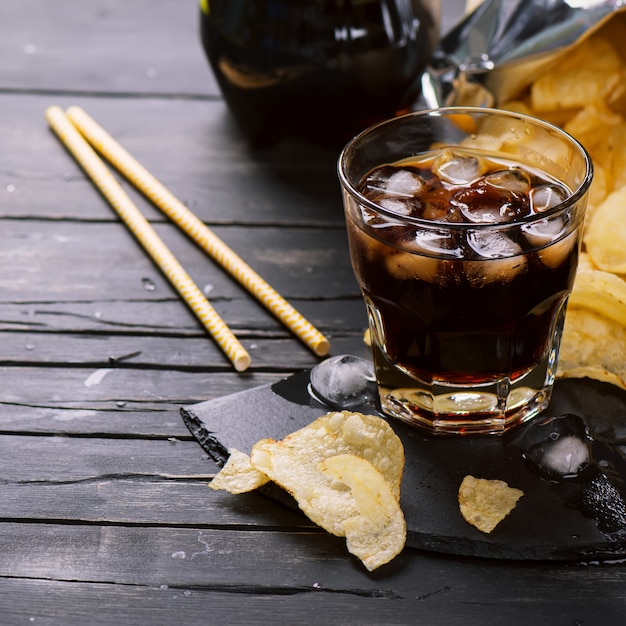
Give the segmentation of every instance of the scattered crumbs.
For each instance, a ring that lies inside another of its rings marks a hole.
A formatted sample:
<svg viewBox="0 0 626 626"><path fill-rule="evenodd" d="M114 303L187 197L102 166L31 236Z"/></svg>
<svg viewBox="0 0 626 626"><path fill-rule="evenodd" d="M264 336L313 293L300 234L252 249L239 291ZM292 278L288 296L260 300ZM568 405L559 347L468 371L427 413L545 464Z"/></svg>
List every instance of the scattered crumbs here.
<svg viewBox="0 0 626 626"><path fill-rule="evenodd" d="M144 277L143 279L142 277L142 282L143 286L146 291L155 291L156 289L156 285L150 278Z"/></svg>

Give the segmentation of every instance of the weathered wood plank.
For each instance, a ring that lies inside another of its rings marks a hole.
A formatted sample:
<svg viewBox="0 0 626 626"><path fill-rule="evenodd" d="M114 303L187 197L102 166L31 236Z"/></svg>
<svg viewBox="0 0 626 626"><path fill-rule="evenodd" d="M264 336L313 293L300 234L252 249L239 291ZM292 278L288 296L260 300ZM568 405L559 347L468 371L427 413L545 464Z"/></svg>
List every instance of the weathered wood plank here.
<svg viewBox="0 0 626 626"><path fill-rule="evenodd" d="M203 220L211 223L278 224L314 224L343 226L343 212L336 170L337 151L287 140L271 151L252 151L233 124L223 102L185 102L184 107L175 101L159 99L139 100L58 96L23 95L18 98L0 93L0 110L11 123L0 126L0 216L34 218L115 221L115 215L46 125L44 115L46 108L53 104L65 107L76 104L82 106L175 195ZM152 219L163 220L161 213L129 190L139 207Z"/></svg>
<svg viewBox="0 0 626 626"><path fill-rule="evenodd" d="M203 401L221 395L264 384L281 379L286 374L254 372L235 373L230 367L224 372L185 372L174 370L163 371L159 370L112 369L106 372L91 368L1 367L0 372L3 381L2 400L5 406L24 407L35 406L34 399L46 400L47 407L77 409L87 408L111 410L120 402L124 403L119 412L126 412L140 409L169 411L181 404ZM94 378L94 372L98 372L98 376Z"/></svg>
<svg viewBox="0 0 626 626"><path fill-rule="evenodd" d="M0 303L0 331L15 331L49 333L54 332L108 334L112 336L135 335L174 335L178 337L196 337L205 335L194 315L178 296L156 300L108 300L100 297L93 301ZM290 299L291 304L320 330L344 334L361 333L366 326L365 307L360 295L345 298L312 300ZM233 329L238 328L248 334L255 332L259 335L277 338L291 336L290 332L247 293L240 298L214 298L209 290L208 296L214 307ZM7 342L14 342L8 332L5 336Z"/></svg>
<svg viewBox="0 0 626 626"><path fill-rule="evenodd" d="M5 481L0 482L0 498L3 503L0 520L61 522L70 519L80 522L208 527L235 527L299 529L311 530L314 526L304 515L272 501L257 493L236 495L210 490L207 485L216 468L211 461L206 459L207 479L170 480L104 477L71 482Z"/></svg>
<svg viewBox="0 0 626 626"><path fill-rule="evenodd" d="M14 90L58 90L84 92L132 94L158 93L207 97L219 93L201 48L198 30L198 2L180 2L176 0L101 0L96 3L86 3L81 0L57 0L53 3L43 3L36 0L5 0L0 5L0 23L4 29L0 41L0 88Z"/></svg>
<svg viewBox="0 0 626 626"><path fill-rule="evenodd" d="M22 367L0 367L2 394L0 405L0 431L7 433L55 433L171 437L184 437L190 435L180 416L180 407L280 380L285 374L249 372L238 374L229 369L225 372L184 372L178 371L121 369L103 373L97 369Z"/></svg>
<svg viewBox="0 0 626 626"><path fill-rule="evenodd" d="M50 436L35 436L14 435L0 437L0 452L3 459L12 459L0 469L0 482L18 484L33 482L48 484L106 480L110 477L120 477L142 481L147 479L208 478L214 473L215 467L195 440L143 440ZM70 520L72 514L68 511Z"/></svg>
<svg viewBox="0 0 626 626"><path fill-rule="evenodd" d="M11 365L32 365L83 366L90 365L95 368L142 368L204 370L228 367L229 363L217 345L208 334L198 337L121 336L93 335L87 339L84 335L66 334L53 334L44 336L40 333L27 333L16 332L8 334L3 344L0 364ZM296 338L272 339L254 336L253 332L238 335L252 358L251 369L269 368L290 371L312 367L321 360ZM362 333L346 337L329 335L332 342L332 354L355 353L361 342Z"/></svg>
<svg viewBox="0 0 626 626"><path fill-rule="evenodd" d="M236 375L47 127L42 115L49 104L81 104L320 328L331 333L335 352L360 348L364 312L349 265L333 151L286 141L269 151L252 151L234 126L212 78L197 39L197 3L174 0L104 0L95 4L74 0L6 0L0 4L0 105L5 123L0 126L0 444L0 588L0 622L8 624L204 624L208 623L469 624L622 624L626 596L626 571L623 567L499 563L407 552L372 576L347 554L344 542L312 527L304 518L255 494L234 497L205 488L216 467L189 434L179 415L179 407L277 380L285 373L317 362L314 357L165 221L162 215L131 190L135 199L226 318L239 331L255 359L252 371ZM144 277L155 283L155 291L145 291ZM460 8L463 0L444 0Z"/></svg>
<svg viewBox="0 0 626 626"><path fill-rule="evenodd" d="M225 372L187 372L176 370L150 370L103 368L0 367L2 390L0 401L0 434L25 433L168 438L189 438L189 433L180 415L180 408L259 386L274 383L287 376L290 372L255 372L235 373L229 366Z"/></svg>
<svg viewBox="0 0 626 626"><path fill-rule="evenodd" d="M343 540L319 532L282 533L169 528L127 528L111 526L2 523L0 537L0 576L125 585L134 595L147 585L163 593L161 599L189 590L183 597L192 598L198 592L206 599L205 611L211 611L213 594L230 592L232 606L254 593L258 599L263 594L276 612L278 595L298 598L288 613L308 619L295 623L309 623L318 598L335 607L329 613L340 615L339 608L355 610L355 614L345 613L340 623L412 623L420 616L432 624L501 623L504 616L511 624L615 624L626 598L624 568L603 568L594 578L602 584L601 594L585 584L590 577L588 567L514 567L492 562L475 563L408 553L372 576L344 552ZM249 619L251 606L245 606L226 618L226 623L241 623L236 618Z"/></svg>
<svg viewBox="0 0 626 626"><path fill-rule="evenodd" d="M170 298L176 293L122 223L91 225L69 222L3 221L0 231L0 297L4 302L96 300L104 293L110 299L144 300ZM344 229L322 230L311 228L293 228L259 227L251 238L248 230L241 227L218 227L213 230L285 298L332 298L358 294L350 263ZM211 260L172 224L158 224L155 229L199 287L214 297L240 297L247 292Z"/></svg>
<svg viewBox="0 0 626 626"><path fill-rule="evenodd" d="M556 600L555 605L546 606L537 595L526 598L511 597L513 592L506 593L498 605L450 593L457 583L463 584L462 574L450 581L450 585L423 596L413 594L397 598L381 581L382 589L365 592L324 587L314 581L295 589L278 589L260 588L261 593L250 587L224 587L180 586L165 583L148 586L82 582L6 578L2 580L3 596L0 603L3 619L9 624L25 623L25 619L47 626L71 626L123 624L127 626L168 625L179 623L183 614L185 626L213 624L236 624L240 626L257 626L261 624L285 624L308 626L312 623L339 624L345 626L427 624L431 626L465 626L469 624L525 626L571 626L577 624L596 626L617 626L622 624L623 615L619 600L604 597L589 599L585 596L567 604L569 597ZM510 582L532 588L532 581L516 577ZM553 583L548 589L557 593ZM417 573L426 576L426 570Z"/></svg>

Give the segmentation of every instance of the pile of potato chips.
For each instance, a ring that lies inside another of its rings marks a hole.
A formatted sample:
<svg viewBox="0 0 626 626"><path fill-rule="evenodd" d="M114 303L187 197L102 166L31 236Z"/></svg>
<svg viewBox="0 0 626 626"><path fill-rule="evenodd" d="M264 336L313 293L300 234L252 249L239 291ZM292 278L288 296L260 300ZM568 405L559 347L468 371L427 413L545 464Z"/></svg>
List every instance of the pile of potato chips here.
<svg viewBox="0 0 626 626"><path fill-rule="evenodd" d="M498 107L538 117L559 126L579 140L589 153L594 164L594 178L590 191L583 243L583 256L568 307L557 375L561 377L588 377L608 382L626 389L626 46L626 15L618 15L588 39L582 41L538 77L518 100L499 104Z"/></svg>
<svg viewBox="0 0 626 626"><path fill-rule="evenodd" d="M251 491L271 480L292 495L302 510L312 521L332 534L346 538L348 550L360 559L368 570L372 571L395 557L403 549L406 539L406 524L400 505L400 487L404 466L404 449L400 440L385 420L376 416L344 411L329 413L281 440L264 439L253 445L250 455L231 449L228 461L212 481L209 487L236 493Z"/></svg>

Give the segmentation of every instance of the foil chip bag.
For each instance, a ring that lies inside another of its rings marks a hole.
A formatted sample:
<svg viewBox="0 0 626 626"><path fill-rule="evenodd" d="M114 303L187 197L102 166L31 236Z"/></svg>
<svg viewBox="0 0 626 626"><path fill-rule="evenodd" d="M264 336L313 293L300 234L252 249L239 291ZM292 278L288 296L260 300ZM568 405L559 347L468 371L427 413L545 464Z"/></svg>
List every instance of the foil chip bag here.
<svg viewBox="0 0 626 626"><path fill-rule="evenodd" d="M516 98L548 67L577 45L601 29L614 27L613 21L625 22L625 0L485 0L459 21L441 40L422 79L422 100L431 108L453 105L480 106L491 107ZM622 42L619 33L615 33L614 41Z"/></svg>

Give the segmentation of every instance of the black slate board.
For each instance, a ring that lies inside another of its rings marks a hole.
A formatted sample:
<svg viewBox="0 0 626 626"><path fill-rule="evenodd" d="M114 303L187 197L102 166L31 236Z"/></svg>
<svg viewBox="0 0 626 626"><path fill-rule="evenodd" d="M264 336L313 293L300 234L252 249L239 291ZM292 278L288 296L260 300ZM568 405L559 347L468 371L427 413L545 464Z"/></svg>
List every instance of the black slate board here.
<svg viewBox="0 0 626 626"><path fill-rule="evenodd" d="M535 428L543 416L505 436L431 437L394 419L388 420L405 446L406 463L402 486L401 502L407 523L407 546L450 554L506 559L561 561L615 560L626 557L626 393L610 385L588 379L558 380L546 417L572 413L582 417L591 437L592 465L576 479L545 480L531 469L522 455L530 427ZM184 422L202 446L216 462L223 464L231 447L248 453L256 441L264 437L282 438L330 410L308 394L309 373L305 371L275 383L181 409ZM464 522L459 512L457 498L458 487L467 473L481 478L500 479L525 492L514 511L488 536ZM609 491L592 501L584 496L585 488L593 478L601 477ZM365 404L353 410L377 414L375 405Z"/></svg>

